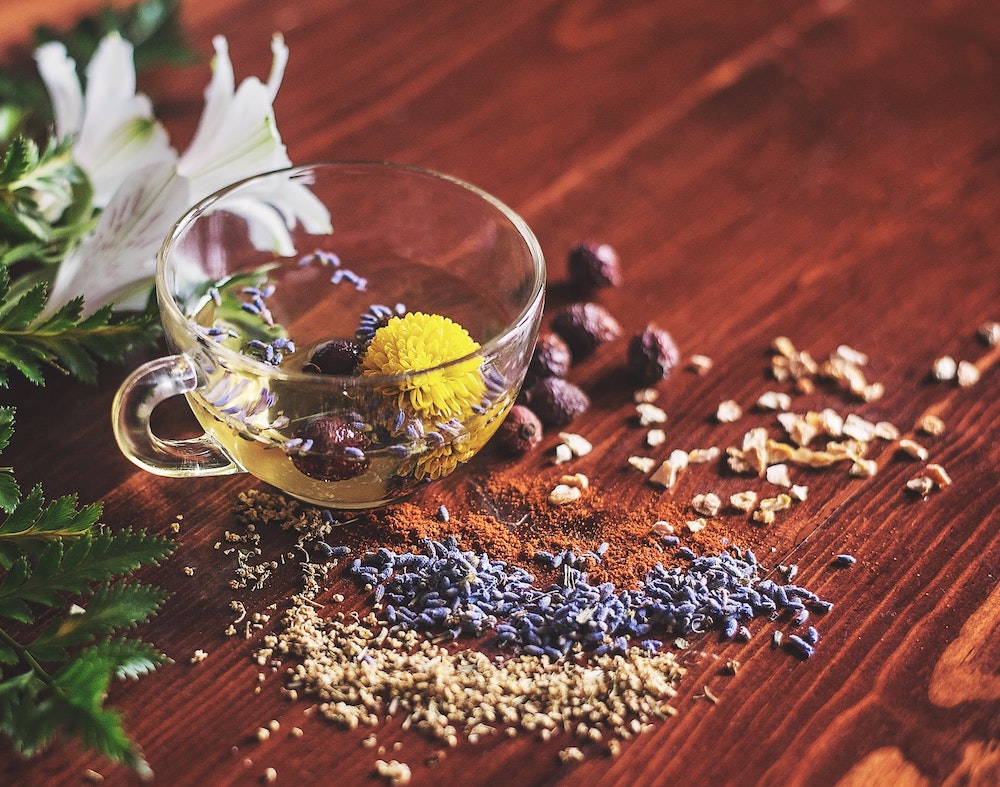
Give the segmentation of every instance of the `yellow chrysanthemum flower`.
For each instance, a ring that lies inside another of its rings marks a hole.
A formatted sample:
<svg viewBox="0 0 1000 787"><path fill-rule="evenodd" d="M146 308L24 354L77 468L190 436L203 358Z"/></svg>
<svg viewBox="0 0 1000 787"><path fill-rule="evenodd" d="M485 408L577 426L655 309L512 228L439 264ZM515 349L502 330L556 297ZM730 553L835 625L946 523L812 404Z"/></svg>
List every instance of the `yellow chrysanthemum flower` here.
<svg viewBox="0 0 1000 787"><path fill-rule="evenodd" d="M394 317L376 331L362 359L360 368L363 376L398 375L434 368L475 352L480 346L461 325L444 316L411 311L401 317ZM400 409L431 421L466 418L482 403L486 388L480 369L481 359L472 359L427 373L422 373L399 384L398 405Z"/></svg>

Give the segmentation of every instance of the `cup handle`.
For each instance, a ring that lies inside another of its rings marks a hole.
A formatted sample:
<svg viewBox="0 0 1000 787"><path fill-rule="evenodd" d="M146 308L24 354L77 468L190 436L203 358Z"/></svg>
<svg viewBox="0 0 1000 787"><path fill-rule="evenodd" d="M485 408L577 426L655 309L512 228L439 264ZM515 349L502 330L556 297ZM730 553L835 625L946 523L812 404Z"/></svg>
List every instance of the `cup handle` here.
<svg viewBox="0 0 1000 787"><path fill-rule="evenodd" d="M186 355L178 354L155 359L140 366L127 377L117 392L112 405L112 420L115 437L122 452L131 461L148 472L167 477L180 477L226 475L245 471L208 433L194 438L176 440L162 439L153 433L150 424L151 415L156 406L167 398L195 390L199 385L196 367Z"/></svg>

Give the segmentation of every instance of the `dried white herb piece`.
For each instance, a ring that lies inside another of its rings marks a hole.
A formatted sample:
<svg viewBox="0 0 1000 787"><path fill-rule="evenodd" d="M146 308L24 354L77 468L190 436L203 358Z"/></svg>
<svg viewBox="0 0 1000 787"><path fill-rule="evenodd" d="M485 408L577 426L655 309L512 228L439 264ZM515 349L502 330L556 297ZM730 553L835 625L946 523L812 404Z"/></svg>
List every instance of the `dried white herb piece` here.
<svg viewBox="0 0 1000 787"><path fill-rule="evenodd" d="M964 360L959 362L956 374L956 379L959 386L963 388L971 387L980 381L980 373L978 368L975 364Z"/></svg>
<svg viewBox="0 0 1000 787"><path fill-rule="evenodd" d="M655 468L657 463L655 459L651 457L639 456L630 456L627 461L630 466L643 473L649 473Z"/></svg>
<svg viewBox="0 0 1000 787"><path fill-rule="evenodd" d="M739 404L733 400L725 400L718 405L716 413L716 419L721 423L731 423L736 421L742 417L743 411Z"/></svg>
<svg viewBox="0 0 1000 787"><path fill-rule="evenodd" d="M934 378L940 381L950 381L954 379L956 375L958 366L956 362L951 356L945 355L934 360L931 371Z"/></svg>
<svg viewBox="0 0 1000 787"><path fill-rule="evenodd" d="M694 496L691 503L693 509L698 513L708 517L713 517L717 515L721 509L722 505L721 497L713 492L701 493Z"/></svg>
<svg viewBox="0 0 1000 787"><path fill-rule="evenodd" d="M925 414L919 421L917 425L918 430L932 436L938 436L944 433L945 429L945 422L939 417L932 414Z"/></svg>
<svg viewBox="0 0 1000 787"><path fill-rule="evenodd" d="M898 446L901 452L914 459L924 461L928 458L929 454L928 450L923 446L914 440L907 438L900 439Z"/></svg>
<svg viewBox="0 0 1000 787"><path fill-rule="evenodd" d="M730 505L738 510L749 513L757 505L758 496L756 492L752 490L746 490L746 491L735 493L729 499Z"/></svg>

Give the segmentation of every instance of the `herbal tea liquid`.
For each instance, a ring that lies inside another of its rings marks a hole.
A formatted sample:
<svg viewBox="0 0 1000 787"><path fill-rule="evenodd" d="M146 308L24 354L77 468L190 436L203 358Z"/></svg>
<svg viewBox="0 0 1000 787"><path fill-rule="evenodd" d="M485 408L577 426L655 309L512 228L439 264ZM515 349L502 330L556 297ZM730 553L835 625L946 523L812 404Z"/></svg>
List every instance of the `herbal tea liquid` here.
<svg viewBox="0 0 1000 787"><path fill-rule="evenodd" d="M436 268L394 260L330 262L333 258L312 257L304 263L288 261L264 271L232 277L216 283L193 303L188 315L204 330L206 339L268 362L278 374L266 375L221 368L210 370L210 383L187 397L201 425L248 471L291 494L311 502L329 505L332 498L342 508L363 507L398 497L400 488L414 487L429 474L449 472L473 443L477 448L491 436L513 402L513 386L498 386L473 422L447 428L435 423L409 423L404 435L374 402L367 386L333 385L334 378L311 374L306 381L283 379L280 371L301 372L315 348L332 339L352 339L373 304L384 304L395 313L407 311L446 316L461 326L479 343L487 342L517 315L502 314L489 296L489 280L475 288ZM319 414L334 414L365 426L364 471L339 481L304 474L292 459L302 425ZM264 345L272 347L267 358L262 357Z"/></svg>

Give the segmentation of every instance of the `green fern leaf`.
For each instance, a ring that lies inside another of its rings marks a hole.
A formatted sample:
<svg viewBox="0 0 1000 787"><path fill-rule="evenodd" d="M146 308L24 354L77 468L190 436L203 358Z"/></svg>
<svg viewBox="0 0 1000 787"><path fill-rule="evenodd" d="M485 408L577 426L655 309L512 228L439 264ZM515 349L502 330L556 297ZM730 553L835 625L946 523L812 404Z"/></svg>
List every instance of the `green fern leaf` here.
<svg viewBox="0 0 1000 787"><path fill-rule="evenodd" d="M156 613L167 596L164 592L152 586L136 583L119 583L115 585L100 587L86 603L83 611L52 622L27 648L40 663L64 657L67 648L89 643L123 629L129 628L146 621Z"/></svg>

